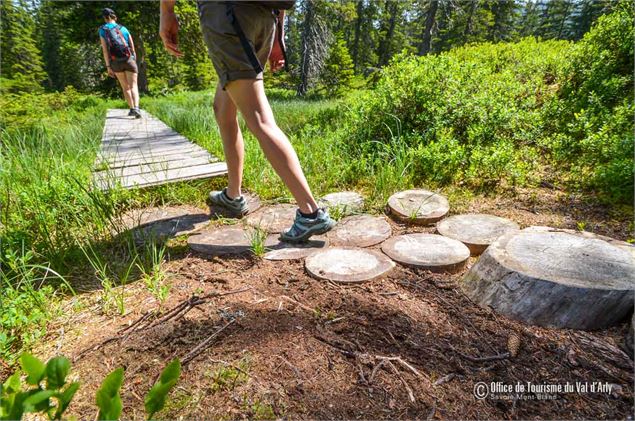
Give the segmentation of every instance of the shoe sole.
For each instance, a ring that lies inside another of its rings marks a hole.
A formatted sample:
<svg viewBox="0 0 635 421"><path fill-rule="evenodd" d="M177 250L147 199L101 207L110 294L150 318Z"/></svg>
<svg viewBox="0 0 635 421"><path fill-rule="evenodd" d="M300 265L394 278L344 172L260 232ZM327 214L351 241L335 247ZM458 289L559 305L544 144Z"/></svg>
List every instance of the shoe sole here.
<svg viewBox="0 0 635 421"><path fill-rule="evenodd" d="M314 231L310 230L306 233L300 237L294 238L287 238L280 234L279 240L285 242L294 244L307 242L307 241L311 236L324 234L328 232L333 229L336 223L334 222L324 227Z"/></svg>

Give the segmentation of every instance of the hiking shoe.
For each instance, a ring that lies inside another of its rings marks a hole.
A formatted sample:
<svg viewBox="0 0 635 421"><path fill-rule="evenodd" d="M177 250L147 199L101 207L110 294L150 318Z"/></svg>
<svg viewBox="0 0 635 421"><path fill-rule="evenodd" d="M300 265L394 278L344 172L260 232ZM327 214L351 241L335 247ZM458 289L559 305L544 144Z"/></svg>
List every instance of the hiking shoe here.
<svg viewBox="0 0 635 421"><path fill-rule="evenodd" d="M139 119L143 117L142 116L139 108L134 108L130 111L132 112L135 119Z"/></svg>
<svg viewBox="0 0 635 421"><path fill-rule="evenodd" d="M295 243L305 242L313 235L323 234L331 230L336 225L336 221L331 218L326 210L322 209L318 209L318 213L316 218L308 218L303 216L298 209L296 212L296 216L293 224L290 229L281 233L279 239L284 242Z"/></svg>
<svg viewBox="0 0 635 421"><path fill-rule="evenodd" d="M128 115L129 116L135 116L136 114L134 108L130 108Z"/></svg>
<svg viewBox="0 0 635 421"><path fill-rule="evenodd" d="M240 196L239 198L231 199L227 196L226 188L221 191L214 191L210 192L207 199L207 203L210 208L215 207L220 207L228 216L239 218L247 214L249 210L244 196Z"/></svg>

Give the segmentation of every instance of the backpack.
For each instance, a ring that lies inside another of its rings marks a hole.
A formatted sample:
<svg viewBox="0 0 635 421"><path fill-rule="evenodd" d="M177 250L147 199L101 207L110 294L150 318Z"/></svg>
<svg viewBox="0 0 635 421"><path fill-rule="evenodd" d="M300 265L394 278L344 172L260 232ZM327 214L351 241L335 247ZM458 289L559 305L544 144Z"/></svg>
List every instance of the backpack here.
<svg viewBox="0 0 635 421"><path fill-rule="evenodd" d="M132 55L129 47L121 30L121 24L111 28L106 28L104 24L103 28L105 34L105 38L111 60L120 61L126 61Z"/></svg>

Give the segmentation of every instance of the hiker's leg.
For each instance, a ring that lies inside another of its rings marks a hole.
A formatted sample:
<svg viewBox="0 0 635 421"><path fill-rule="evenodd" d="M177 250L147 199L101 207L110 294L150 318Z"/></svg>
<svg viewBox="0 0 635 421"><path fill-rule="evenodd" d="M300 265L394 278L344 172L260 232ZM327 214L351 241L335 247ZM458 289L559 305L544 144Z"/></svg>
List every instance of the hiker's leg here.
<svg viewBox="0 0 635 421"><path fill-rule="evenodd" d="M126 76L124 72L115 72L115 74L120 84L124 94L125 99L129 106L129 108L134 108L134 104L132 98L131 91L127 81Z"/></svg>
<svg viewBox="0 0 635 421"><path fill-rule="evenodd" d="M226 84L226 91L242 114L249 129L256 136L265 155L274 169L286 185L297 202L301 212L306 213L311 213L318 209L317 203L313 197L301 167L296 153L288 139L276 124L272 111L265 94L263 80L249 79L239 79Z"/></svg>
<svg viewBox="0 0 635 421"><path fill-rule="evenodd" d="M232 199L241 196L241 188L244 159L244 142L237 118L237 110L234 103L227 93L218 85L216 91L213 106L214 114L219 127L221 137L226 161L228 169L228 186L227 193Z"/></svg>
<svg viewBox="0 0 635 421"><path fill-rule="evenodd" d="M137 79L137 73L126 71L125 74L128 85L130 89L132 101L134 105L134 109L139 107L139 95Z"/></svg>

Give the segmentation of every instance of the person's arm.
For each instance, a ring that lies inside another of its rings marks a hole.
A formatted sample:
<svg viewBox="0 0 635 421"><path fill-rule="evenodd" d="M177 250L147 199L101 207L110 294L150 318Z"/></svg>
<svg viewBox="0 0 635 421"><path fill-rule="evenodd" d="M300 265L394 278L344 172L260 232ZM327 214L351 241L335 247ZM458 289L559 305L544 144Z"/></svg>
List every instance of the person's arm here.
<svg viewBox="0 0 635 421"><path fill-rule="evenodd" d="M285 63L283 51L284 45L284 21L285 11L280 9L278 16L274 37L274 40L271 52L269 58L270 69L275 72L283 68Z"/></svg>
<svg viewBox="0 0 635 421"><path fill-rule="evenodd" d="M109 76L114 77L115 75L113 71L110 66L110 59L108 53L108 49L105 40L100 35L100 40L102 48L103 55L105 63Z"/></svg>
<svg viewBox="0 0 635 421"><path fill-rule="evenodd" d="M178 37L179 25L174 9L176 0L161 0L160 7L160 26L159 33L164 45L164 47L168 53L176 57L180 57L184 54L178 49Z"/></svg>
<svg viewBox="0 0 635 421"><path fill-rule="evenodd" d="M137 56L135 47L132 35L129 33L128 33L130 45L130 48L135 59L137 59Z"/></svg>

